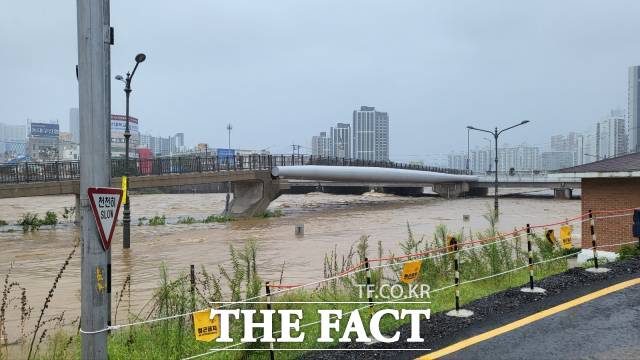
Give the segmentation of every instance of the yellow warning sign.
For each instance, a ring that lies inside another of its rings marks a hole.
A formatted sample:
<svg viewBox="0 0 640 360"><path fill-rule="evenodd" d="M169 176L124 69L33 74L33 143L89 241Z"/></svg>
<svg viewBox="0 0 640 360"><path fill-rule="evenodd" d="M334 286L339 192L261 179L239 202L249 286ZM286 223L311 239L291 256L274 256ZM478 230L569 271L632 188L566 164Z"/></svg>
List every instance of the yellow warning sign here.
<svg viewBox="0 0 640 360"><path fill-rule="evenodd" d="M219 337L220 335L219 320L219 316L215 316L212 320L210 317L211 311L209 310L204 310L193 313L193 319L195 335L196 340L201 341L209 342Z"/></svg>
<svg viewBox="0 0 640 360"><path fill-rule="evenodd" d="M127 200L127 192L128 180L127 176L122 176L122 182L121 180L123 194L122 203L123 204L125 204Z"/></svg>
<svg viewBox="0 0 640 360"><path fill-rule="evenodd" d="M419 260L411 262L408 262L404 264L402 273L401 277L401 281L407 284L409 284L416 280L420 271L422 262Z"/></svg>
<svg viewBox="0 0 640 360"><path fill-rule="evenodd" d="M552 245L554 245L556 242L556 238L553 229L548 229L546 232L545 236L548 242Z"/></svg>
<svg viewBox="0 0 640 360"><path fill-rule="evenodd" d="M571 240L572 234L572 226L566 225L560 227L560 237L561 245L562 245L564 249L572 249L573 247Z"/></svg>

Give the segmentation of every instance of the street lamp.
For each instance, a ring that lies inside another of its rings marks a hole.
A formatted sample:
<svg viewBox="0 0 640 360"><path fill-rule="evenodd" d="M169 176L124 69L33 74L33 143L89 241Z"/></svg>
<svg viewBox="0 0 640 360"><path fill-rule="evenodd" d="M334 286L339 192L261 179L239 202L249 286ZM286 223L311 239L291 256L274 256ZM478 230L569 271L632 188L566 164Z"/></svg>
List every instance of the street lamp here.
<svg viewBox="0 0 640 360"><path fill-rule="evenodd" d="M117 75L115 79L123 82L125 85L124 91L126 96L126 122L124 135L125 139L125 160L124 175L128 180L130 167L129 160L129 144L131 135L130 130L129 100L131 91L131 82L139 64L145 61L147 55L140 53L134 57L136 63L132 71L127 73L125 78L121 75ZM128 195L128 185L126 188L123 216L123 248L126 249L130 248L130 198Z"/></svg>
<svg viewBox="0 0 640 360"><path fill-rule="evenodd" d="M506 131L514 128L518 126L526 124L530 122L529 120L524 120L524 121L506 128L499 130L496 126L493 131L488 130L472 127L474 126L467 126L467 129L479 131L484 132L491 134L494 138L495 152L495 167L494 190L494 210L496 218L499 216L498 191L498 138L500 134Z"/></svg>
<svg viewBox="0 0 640 360"><path fill-rule="evenodd" d="M467 151L466 166L466 170L468 171L470 167L470 163L469 165L470 159L470 130L471 130L468 126L467 128Z"/></svg>

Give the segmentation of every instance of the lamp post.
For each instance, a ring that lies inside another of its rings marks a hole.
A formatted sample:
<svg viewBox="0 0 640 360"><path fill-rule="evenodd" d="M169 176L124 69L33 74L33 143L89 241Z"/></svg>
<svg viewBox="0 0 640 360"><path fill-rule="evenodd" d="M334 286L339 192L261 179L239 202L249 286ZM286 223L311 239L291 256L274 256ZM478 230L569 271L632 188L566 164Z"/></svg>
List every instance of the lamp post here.
<svg viewBox="0 0 640 360"><path fill-rule="evenodd" d="M225 207L225 215L228 216L230 210L229 206L230 200L230 194L231 182L230 180L227 184L227 189ZM226 128L228 132L228 147L227 160L228 162L231 156L231 141L230 143L231 135L231 131L233 128L231 124L229 124L231 123L227 124ZM233 158L235 165L235 154Z"/></svg>
<svg viewBox="0 0 640 360"><path fill-rule="evenodd" d="M526 124L530 122L529 120L524 120L524 121L506 128L499 130L496 126L493 131L477 128L468 125L466 129L479 131L484 132L491 134L494 138L495 152L495 167L494 190L494 210L496 218L499 216L498 191L498 138L500 134L506 131L514 128L518 126Z"/></svg>
<svg viewBox="0 0 640 360"><path fill-rule="evenodd" d="M117 75L114 79L124 82L125 86L124 90L126 97L126 117L124 137L125 137L125 160L124 175L128 183L128 178L130 174L129 154L130 136L131 136L130 129L129 98L130 100L131 86L131 82L139 64L145 61L147 55L140 53L134 57L136 63L132 71L127 73L125 78L121 75ZM126 249L130 248L130 224L131 220L130 215L130 198L128 195L128 185L126 188L123 216L123 248Z"/></svg>
<svg viewBox="0 0 640 360"><path fill-rule="evenodd" d="M466 166L466 170L468 171L470 167L470 130L471 130L468 126L467 129L467 149Z"/></svg>

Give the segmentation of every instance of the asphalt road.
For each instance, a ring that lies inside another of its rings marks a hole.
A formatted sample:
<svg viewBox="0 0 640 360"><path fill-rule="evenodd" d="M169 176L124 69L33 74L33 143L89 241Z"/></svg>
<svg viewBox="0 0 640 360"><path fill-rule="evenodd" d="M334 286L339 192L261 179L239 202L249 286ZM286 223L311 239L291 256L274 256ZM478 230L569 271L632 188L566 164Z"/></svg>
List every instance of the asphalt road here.
<svg viewBox="0 0 640 360"><path fill-rule="evenodd" d="M463 349L443 357L441 359L596 359L640 359L640 285L636 285L590 301L548 317Z"/></svg>

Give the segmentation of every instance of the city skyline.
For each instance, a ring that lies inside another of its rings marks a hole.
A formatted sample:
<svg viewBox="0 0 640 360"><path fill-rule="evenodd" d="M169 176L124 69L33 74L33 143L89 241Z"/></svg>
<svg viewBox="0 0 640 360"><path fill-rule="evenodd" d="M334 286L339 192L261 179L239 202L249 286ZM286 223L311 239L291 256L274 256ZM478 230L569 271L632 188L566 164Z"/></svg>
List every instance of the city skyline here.
<svg viewBox="0 0 640 360"><path fill-rule="evenodd" d="M467 3L409 1L401 5L373 1L363 4L327 1L302 4L290 3L257 4L240 2L205 3L176 10L175 5L141 2L112 4L112 24L116 32L112 56L112 76L128 71L136 53L145 52L148 58L137 73L131 96L131 115L144 120L150 133L194 133L193 143L225 144L224 126L231 121L238 147L269 148L274 152L288 152L292 140L299 144L311 135L309 124L349 122L349 113L357 104L373 104L393 115L394 127L390 157L395 160L425 159L426 154L447 153L440 149L466 145L466 126L471 122L480 127L504 126L523 119L536 121L527 134L540 139L579 128L583 122L594 120L603 109L626 107L628 67L640 63L640 49L631 46L640 27L633 17L640 5L632 1L607 2L607 16L602 16L602 8L598 3L568 1L530 4L497 2ZM0 91L1 104L0 122L15 124L30 118L35 120L66 119L68 108L77 106L75 3L42 3L34 13L32 3L10 3L0 17L0 38L7 52L0 62L3 68L14 69L4 79L8 85ZM124 113L124 96L120 81L112 82L112 113ZM44 32L50 34L50 41L39 45L38 56L32 56L33 46ZM144 20L125 15L134 13L145 14ZM513 141L518 134L507 134L504 140ZM191 42L179 41L185 37L194 38ZM448 136L440 136L436 130L444 131ZM265 58L254 54L271 54Z"/></svg>

